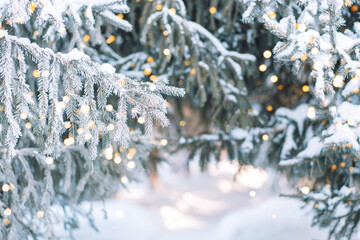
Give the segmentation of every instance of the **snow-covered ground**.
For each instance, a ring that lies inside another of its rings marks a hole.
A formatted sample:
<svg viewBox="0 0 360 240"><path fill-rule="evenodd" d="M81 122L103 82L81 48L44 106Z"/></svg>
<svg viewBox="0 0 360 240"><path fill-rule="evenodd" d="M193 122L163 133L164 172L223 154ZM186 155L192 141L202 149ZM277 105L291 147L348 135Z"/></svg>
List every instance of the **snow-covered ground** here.
<svg viewBox="0 0 360 240"><path fill-rule="evenodd" d="M208 173L201 173L195 162L190 165L190 172L185 172L183 166L161 164L159 172L160 186L152 190L147 182L129 184L129 190L121 190L115 198L107 201L105 207L107 211L107 219L104 219L104 203L94 203L94 214L99 232L94 231L88 224L86 220L82 220L80 229L74 232L75 239L98 240L169 240L185 239L190 240L208 239L213 240L261 240L265 239L288 240L303 240L326 239L327 231L310 227L311 219L311 210L300 209L300 203L296 200L277 197L280 192L288 191L285 186L284 180L271 173L258 168L248 167L234 182L234 174L237 170L237 166L224 161L219 164L210 166ZM67 233L61 232L63 239L68 239Z"/></svg>

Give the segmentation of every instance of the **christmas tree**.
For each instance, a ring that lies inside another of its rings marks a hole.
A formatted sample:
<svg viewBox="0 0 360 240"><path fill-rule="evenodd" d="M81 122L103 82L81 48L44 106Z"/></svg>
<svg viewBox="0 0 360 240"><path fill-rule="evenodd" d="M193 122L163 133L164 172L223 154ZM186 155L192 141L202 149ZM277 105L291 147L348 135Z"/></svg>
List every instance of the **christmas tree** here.
<svg viewBox="0 0 360 240"><path fill-rule="evenodd" d="M350 239L358 227L360 216L357 186L359 146L358 127L360 117L357 113L359 101L360 76L359 49L358 1L328 0L271 1L249 0L208 1L168 0L95 0L91 1L75 0L5 0L0 3L0 50L1 160L1 239L56 238L52 228L59 215L52 206L62 206L64 227L69 230L77 227L77 215L86 215L92 223L91 214L82 211L77 205L82 201L103 199L116 192L120 183L125 184L142 171L156 173L156 163L164 157L158 149L165 149L172 152L182 149L189 151L189 161L199 156L199 163L204 171L210 161L219 161L225 157L242 165L254 165L260 153L267 153L266 163L283 173L293 182L296 194L285 196L294 197L314 207L313 225L329 228L329 237ZM301 185L303 179L307 179L308 185Z"/></svg>

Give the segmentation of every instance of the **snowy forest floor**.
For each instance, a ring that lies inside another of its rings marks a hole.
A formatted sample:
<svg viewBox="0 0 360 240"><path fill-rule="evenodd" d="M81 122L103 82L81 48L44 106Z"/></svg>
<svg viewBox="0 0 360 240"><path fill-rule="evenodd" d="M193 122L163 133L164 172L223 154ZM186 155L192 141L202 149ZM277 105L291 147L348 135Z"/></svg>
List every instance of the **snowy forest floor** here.
<svg viewBox="0 0 360 240"><path fill-rule="evenodd" d="M156 189L152 189L145 178L142 182L129 184L128 190L122 189L117 196L106 201L105 208L107 212L107 219L104 219L104 203L95 203L93 213L99 232L94 231L85 219L80 220L80 229L74 232L74 238L78 240L171 240L183 239L192 240L208 239L213 240L261 240L265 239L288 240L320 240L327 238L327 231L310 227L311 219L311 212L309 208L301 209L301 204L296 200L279 197L279 193L291 191L286 186L286 181L269 171L265 171L259 168L247 168L234 182L234 175L237 170L237 166L225 161L210 166L207 173L201 173L196 161L190 164L189 172L184 170L183 162L179 161L171 164L164 163L159 166L159 185ZM69 239L67 233L60 230L61 239Z"/></svg>

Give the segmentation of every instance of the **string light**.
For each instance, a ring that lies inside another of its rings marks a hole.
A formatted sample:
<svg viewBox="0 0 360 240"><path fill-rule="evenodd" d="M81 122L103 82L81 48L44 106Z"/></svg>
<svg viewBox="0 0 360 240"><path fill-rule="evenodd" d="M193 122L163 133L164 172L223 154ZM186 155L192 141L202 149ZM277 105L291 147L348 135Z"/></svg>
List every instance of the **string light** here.
<svg viewBox="0 0 360 240"><path fill-rule="evenodd" d="M81 135L84 133L84 129L82 128L78 128L77 131L78 134Z"/></svg>
<svg viewBox="0 0 360 240"><path fill-rule="evenodd" d="M136 165L134 161L129 161L127 165L129 169L134 169Z"/></svg>
<svg viewBox="0 0 360 240"><path fill-rule="evenodd" d="M355 121L353 119L349 119L347 122L348 125L350 126L354 126L355 125Z"/></svg>
<svg viewBox="0 0 360 240"><path fill-rule="evenodd" d="M90 40L90 36L86 34L86 35L83 36L83 41L85 42L89 42Z"/></svg>
<svg viewBox="0 0 360 240"><path fill-rule="evenodd" d="M27 129L31 129L32 125L30 122L27 122L25 125L25 126Z"/></svg>
<svg viewBox="0 0 360 240"><path fill-rule="evenodd" d="M10 216L12 212L10 208L6 208L4 211L4 215L6 216Z"/></svg>
<svg viewBox="0 0 360 240"><path fill-rule="evenodd" d="M154 58L152 57L148 57L146 61L148 63L152 63L154 60Z"/></svg>
<svg viewBox="0 0 360 240"><path fill-rule="evenodd" d="M37 31L36 29L33 33L34 36L37 36L39 33L38 29Z"/></svg>
<svg viewBox="0 0 360 240"><path fill-rule="evenodd" d="M108 124L107 128L109 131L113 131L115 129L115 125L111 123L109 124Z"/></svg>
<svg viewBox="0 0 360 240"><path fill-rule="evenodd" d="M156 5L156 10L160 11L161 10L162 10L163 5L159 3L159 4Z"/></svg>
<svg viewBox="0 0 360 240"><path fill-rule="evenodd" d="M309 86L307 85L303 85L302 87L302 91L305 92L305 93L309 91Z"/></svg>
<svg viewBox="0 0 360 240"><path fill-rule="evenodd" d="M267 106L267 111L269 111L269 112L273 110L273 107L270 105Z"/></svg>
<svg viewBox="0 0 360 240"><path fill-rule="evenodd" d="M20 118L23 120L27 119L27 115L28 117L27 113L23 112L20 114Z"/></svg>
<svg viewBox="0 0 360 240"><path fill-rule="evenodd" d="M114 162L116 164L120 164L122 160L120 154L121 153L115 153Z"/></svg>
<svg viewBox="0 0 360 240"><path fill-rule="evenodd" d="M265 64L261 64L259 67L259 71L264 72L267 70L267 66Z"/></svg>
<svg viewBox="0 0 360 240"><path fill-rule="evenodd" d="M2 184L2 191L4 192L8 192L10 190L10 186L8 184L4 184L3 186Z"/></svg>
<svg viewBox="0 0 360 240"><path fill-rule="evenodd" d="M155 91L156 89L156 85L154 84L150 84L149 88L151 91Z"/></svg>
<svg viewBox="0 0 360 240"><path fill-rule="evenodd" d="M307 27L306 26L304 23L302 23L298 24L298 27L297 27L300 32L305 32Z"/></svg>
<svg viewBox="0 0 360 240"><path fill-rule="evenodd" d="M344 80L342 76L340 75L336 75L333 81L333 85L334 87L339 88L343 87L344 83Z"/></svg>
<svg viewBox="0 0 360 240"><path fill-rule="evenodd" d="M174 8L170 8L169 11L170 14L172 15L176 14L176 9Z"/></svg>
<svg viewBox="0 0 360 240"><path fill-rule="evenodd" d="M152 72L151 68L145 68L144 71L145 76L149 76Z"/></svg>
<svg viewBox="0 0 360 240"><path fill-rule="evenodd" d="M313 66L313 69L317 71L318 71L323 68L323 64L320 62L315 62Z"/></svg>
<svg viewBox="0 0 360 240"><path fill-rule="evenodd" d="M311 52L313 55L317 55L319 53L319 49L315 47L314 46L311 50Z"/></svg>
<svg viewBox="0 0 360 240"><path fill-rule="evenodd" d="M39 78L41 74L41 72L37 69L36 68L33 72L33 76L36 78Z"/></svg>
<svg viewBox="0 0 360 240"><path fill-rule="evenodd" d="M164 30L166 31L163 31L163 35L166 36L170 35L169 34L168 31Z"/></svg>
<svg viewBox="0 0 360 240"><path fill-rule="evenodd" d="M270 81L274 83L276 83L278 81L278 77L276 75L272 75L270 78Z"/></svg>
<svg viewBox="0 0 360 240"><path fill-rule="evenodd" d="M276 13L274 12L269 12L268 14L269 18L274 19L276 18Z"/></svg>
<svg viewBox="0 0 360 240"><path fill-rule="evenodd" d="M116 39L117 38L113 35L109 36L106 40L106 43L109 44L113 43Z"/></svg>
<svg viewBox="0 0 360 240"><path fill-rule="evenodd" d="M74 138L72 137L68 137L70 138L66 138L64 141L64 144L67 146L73 145L74 143Z"/></svg>
<svg viewBox="0 0 360 240"><path fill-rule="evenodd" d="M181 126L182 127L186 125L186 122L182 120L179 122L180 127Z"/></svg>
<svg viewBox="0 0 360 240"><path fill-rule="evenodd" d="M263 140L265 141L269 140L269 138L268 134L263 134L262 137Z"/></svg>
<svg viewBox="0 0 360 240"><path fill-rule="evenodd" d="M210 7L209 10L209 11L211 14L215 14L217 11L218 10L214 7Z"/></svg>
<svg viewBox="0 0 360 240"><path fill-rule="evenodd" d="M124 15L120 13L117 15L118 18L123 19L124 17Z"/></svg>
<svg viewBox="0 0 360 240"><path fill-rule="evenodd" d="M302 54L300 58L303 62L304 61L309 57L305 54L304 54L303 55Z"/></svg>
<svg viewBox="0 0 360 240"><path fill-rule="evenodd" d="M93 129L95 126L95 121L93 120L89 120L88 124L88 128L91 129Z"/></svg>
<svg viewBox="0 0 360 240"><path fill-rule="evenodd" d="M192 75L194 75L196 72L195 68L192 68L189 73Z"/></svg>
<svg viewBox="0 0 360 240"><path fill-rule="evenodd" d="M141 116L142 117L139 117L137 121L138 121L139 124L143 124L145 122L145 118Z"/></svg>
<svg viewBox="0 0 360 240"><path fill-rule="evenodd" d="M36 214L38 218L43 218L44 216L44 212L42 211L38 211L37 214Z"/></svg>
<svg viewBox="0 0 360 240"><path fill-rule="evenodd" d="M109 105L106 105L105 109L109 112L111 112L113 110L113 106L111 104L107 104Z"/></svg>
<svg viewBox="0 0 360 240"><path fill-rule="evenodd" d="M164 55L168 56L169 54L170 56L170 50L166 48L166 49L163 50Z"/></svg>
<svg viewBox="0 0 360 240"><path fill-rule="evenodd" d="M309 187L305 187L307 186L301 188L301 192L306 195L306 193L307 195L310 191Z"/></svg>
<svg viewBox="0 0 360 240"><path fill-rule="evenodd" d="M256 192L254 191L250 191L249 193L250 197L255 197L256 196Z"/></svg>
<svg viewBox="0 0 360 240"><path fill-rule="evenodd" d="M4 225L9 225L10 224L10 220L8 219L4 219L3 222Z"/></svg>
<svg viewBox="0 0 360 240"><path fill-rule="evenodd" d="M82 105L80 108L80 112L84 114L88 114L90 110L90 107L86 104Z"/></svg>
<svg viewBox="0 0 360 240"><path fill-rule="evenodd" d="M348 7L351 5L351 0L345 0L344 3L345 6Z"/></svg>
<svg viewBox="0 0 360 240"><path fill-rule="evenodd" d="M158 80L158 76L154 75L151 75L150 78L150 80L154 82Z"/></svg>
<svg viewBox="0 0 360 240"><path fill-rule="evenodd" d="M128 183L128 178L125 176L124 175L121 179L121 182L124 184Z"/></svg>
<svg viewBox="0 0 360 240"><path fill-rule="evenodd" d="M168 140L166 139L162 139L160 142L160 143L162 146L166 146L168 144Z"/></svg>
<svg viewBox="0 0 360 240"><path fill-rule="evenodd" d="M337 169L337 165L334 164L331 166L331 170L334 171Z"/></svg>
<svg viewBox="0 0 360 240"><path fill-rule="evenodd" d="M315 108L316 107L311 106L309 107L308 108L307 113L307 117L311 119L314 119L316 115Z"/></svg>
<svg viewBox="0 0 360 240"><path fill-rule="evenodd" d="M62 100L63 98L63 102L68 103L70 101L70 97L68 96L63 96Z"/></svg>
<svg viewBox="0 0 360 240"><path fill-rule="evenodd" d="M263 52L264 59L265 58L270 58L272 56L272 52L269 50L267 50Z"/></svg>
<svg viewBox="0 0 360 240"><path fill-rule="evenodd" d="M64 125L65 128L68 129L71 127L71 123L68 121L69 122L65 122Z"/></svg>
<svg viewBox="0 0 360 240"><path fill-rule="evenodd" d="M45 160L46 164L50 165L53 164L54 160L52 157L47 157Z"/></svg>

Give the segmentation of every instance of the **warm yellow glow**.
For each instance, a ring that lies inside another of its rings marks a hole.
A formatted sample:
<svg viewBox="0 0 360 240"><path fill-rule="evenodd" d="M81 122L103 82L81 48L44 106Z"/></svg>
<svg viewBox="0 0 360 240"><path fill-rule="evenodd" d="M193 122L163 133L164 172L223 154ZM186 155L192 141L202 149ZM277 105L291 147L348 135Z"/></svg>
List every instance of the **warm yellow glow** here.
<svg viewBox="0 0 360 240"><path fill-rule="evenodd" d="M273 109L274 108L270 105L268 105L266 109L268 110L266 111L272 111Z"/></svg>
<svg viewBox="0 0 360 240"><path fill-rule="evenodd" d="M122 79L121 79L117 81L117 84L121 87L122 87L127 83Z"/></svg>
<svg viewBox="0 0 360 240"><path fill-rule="evenodd" d="M109 105L106 105L105 109L110 112L113 110L113 106L111 104L107 104Z"/></svg>
<svg viewBox="0 0 360 240"><path fill-rule="evenodd" d="M123 17L125 16L121 13L116 16L119 17L121 19L125 18Z"/></svg>
<svg viewBox="0 0 360 240"><path fill-rule="evenodd" d="M27 129L31 129L32 125L30 122L27 122L25 125L25 126Z"/></svg>
<svg viewBox="0 0 360 240"><path fill-rule="evenodd" d="M218 10L214 7L210 7L209 10L209 11L211 14L215 14L217 11Z"/></svg>
<svg viewBox="0 0 360 240"><path fill-rule="evenodd" d="M4 192L8 192L10 190L10 186L8 184L4 184L3 186L2 184L2 191Z"/></svg>
<svg viewBox="0 0 360 240"><path fill-rule="evenodd" d="M47 157L45 160L46 164L50 165L53 164L54 160L52 157Z"/></svg>
<svg viewBox="0 0 360 240"><path fill-rule="evenodd" d="M344 80L342 76L340 75L336 75L333 81L333 86L337 88L343 87L344 83Z"/></svg>
<svg viewBox="0 0 360 240"><path fill-rule="evenodd" d="M347 122L348 125L350 126L354 126L355 125L355 121L353 119L349 119Z"/></svg>
<svg viewBox="0 0 360 240"><path fill-rule="evenodd" d="M36 78L39 78L41 74L41 72L37 69L36 68L33 72L33 76Z"/></svg>
<svg viewBox="0 0 360 240"><path fill-rule="evenodd" d="M314 119L316 115L315 107L311 106L310 106L307 111L307 117L311 119Z"/></svg>
<svg viewBox="0 0 360 240"><path fill-rule="evenodd" d="M158 80L158 76L154 75L151 75L150 78L150 80L154 82Z"/></svg>
<svg viewBox="0 0 360 240"><path fill-rule="evenodd" d="M159 4L156 5L156 10L160 11L161 10L162 10L163 5L159 3Z"/></svg>
<svg viewBox="0 0 360 240"><path fill-rule="evenodd" d="M63 99L63 102L68 103L70 101L70 97L69 96L65 96L61 99Z"/></svg>
<svg viewBox="0 0 360 240"><path fill-rule="evenodd" d="M182 121L179 122L179 125L182 127L186 125L186 122L182 120Z"/></svg>
<svg viewBox="0 0 360 240"><path fill-rule="evenodd" d="M264 72L267 70L267 66L265 64L261 64L259 67L259 71Z"/></svg>
<svg viewBox="0 0 360 240"><path fill-rule="evenodd" d="M64 127L68 129L71 127L71 123L69 121L64 123Z"/></svg>
<svg viewBox="0 0 360 240"><path fill-rule="evenodd" d="M164 55L168 56L169 54L170 56L170 50L168 49L164 49L163 51Z"/></svg>
<svg viewBox="0 0 360 240"><path fill-rule="evenodd" d="M323 64L320 62L315 62L313 66L313 69L317 71L318 71L323 68Z"/></svg>
<svg viewBox="0 0 360 240"><path fill-rule="evenodd" d="M66 138L64 141L65 146L69 146L74 144L74 138L72 137L68 137L70 138Z"/></svg>
<svg viewBox="0 0 360 240"><path fill-rule="evenodd" d="M125 176L124 175L121 179L121 182L124 184L128 183L128 178Z"/></svg>
<svg viewBox="0 0 360 240"><path fill-rule="evenodd" d="M189 73L192 75L194 75L196 72L195 68L192 68Z"/></svg>
<svg viewBox="0 0 360 240"><path fill-rule="evenodd" d="M151 68L145 68L144 70L144 74L147 76L149 76L152 72Z"/></svg>
<svg viewBox="0 0 360 240"><path fill-rule="evenodd" d="M308 194L310 191L309 187L305 187L307 186L301 188L301 192L304 194Z"/></svg>
<svg viewBox="0 0 360 240"><path fill-rule="evenodd" d="M270 58L272 56L272 52L269 50L267 50L263 52L264 59L265 58Z"/></svg>
<svg viewBox="0 0 360 240"><path fill-rule="evenodd" d="M164 30L166 31L163 31L163 35L166 36L170 35L169 34L168 31Z"/></svg>
<svg viewBox="0 0 360 240"><path fill-rule="evenodd" d="M89 120L88 124L88 128L91 129L93 129L95 126L95 121L93 120Z"/></svg>
<svg viewBox="0 0 360 240"><path fill-rule="evenodd" d="M12 212L10 208L6 208L4 211L4 215L6 216L10 216Z"/></svg>
<svg viewBox="0 0 360 240"><path fill-rule="evenodd" d="M268 14L269 18L274 19L276 18L276 13L274 12L269 12Z"/></svg>
<svg viewBox="0 0 360 240"><path fill-rule="evenodd" d="M351 5L351 0L345 0L344 3L345 6L348 7Z"/></svg>
<svg viewBox="0 0 360 240"><path fill-rule="evenodd" d="M356 12L358 10L358 6L357 5L353 5L351 8L352 13L353 12Z"/></svg>
<svg viewBox="0 0 360 240"><path fill-rule="evenodd" d="M269 140L269 138L268 134L263 134L262 137L263 140L265 141Z"/></svg>
<svg viewBox="0 0 360 240"><path fill-rule="evenodd" d="M305 32L307 27L306 26L304 23L300 23L299 25L298 23L298 30L301 32Z"/></svg>
<svg viewBox="0 0 360 240"><path fill-rule="evenodd" d="M27 119L27 115L28 117L27 113L23 112L20 114L20 118L23 120Z"/></svg>
<svg viewBox="0 0 360 240"><path fill-rule="evenodd" d="M86 104L82 105L80 108L80 112L84 114L88 114L90 110L90 107Z"/></svg>
<svg viewBox="0 0 360 240"><path fill-rule="evenodd" d="M309 86L307 85L303 85L302 88L303 93L304 92L308 92L309 90Z"/></svg>
<svg viewBox="0 0 360 240"><path fill-rule="evenodd" d="M92 139L92 135L90 133L86 133L85 136L86 141L87 140L91 140Z"/></svg>
<svg viewBox="0 0 360 240"><path fill-rule="evenodd" d="M109 44L113 43L116 39L117 38L113 35L109 36L106 40L106 43Z"/></svg>
<svg viewBox="0 0 360 240"><path fill-rule="evenodd" d="M171 8L170 7L169 12L171 15L176 14L176 9L175 8Z"/></svg>
<svg viewBox="0 0 360 240"><path fill-rule="evenodd" d="M78 128L77 131L78 134L81 135L84 133L84 129L82 128Z"/></svg>
<svg viewBox="0 0 360 240"><path fill-rule="evenodd" d="M143 124L145 122L145 118L141 116L142 117L139 117L137 121L138 121L139 124Z"/></svg>
<svg viewBox="0 0 360 240"><path fill-rule="evenodd" d="M319 49L315 47L314 46L311 50L311 52L313 55L317 55L319 53Z"/></svg>
<svg viewBox="0 0 360 240"><path fill-rule="evenodd" d="M37 36L39 33L38 29L37 31L36 29L33 33L34 36Z"/></svg>
<svg viewBox="0 0 360 240"><path fill-rule="evenodd" d="M136 165L134 161L129 161L127 165L129 169L134 169Z"/></svg>
<svg viewBox="0 0 360 240"><path fill-rule="evenodd" d="M38 219L39 218L43 218L44 216L44 212L42 211L38 211L37 214Z"/></svg>
<svg viewBox="0 0 360 240"><path fill-rule="evenodd" d="M160 142L160 143L162 146L166 146L168 144L168 140L166 139L162 139Z"/></svg>
<svg viewBox="0 0 360 240"><path fill-rule="evenodd" d="M153 57L148 57L146 61L148 62L146 63L151 63L155 60L154 59Z"/></svg>
<svg viewBox="0 0 360 240"><path fill-rule="evenodd" d="M309 57L305 54L304 54L299 58L303 61L304 61Z"/></svg>
<svg viewBox="0 0 360 240"><path fill-rule="evenodd" d="M107 125L107 128L109 131L113 131L115 129L115 125L111 123Z"/></svg>
<svg viewBox="0 0 360 240"><path fill-rule="evenodd" d="M4 225L9 225L10 224L10 220L8 219L4 219L3 222Z"/></svg>
<svg viewBox="0 0 360 240"><path fill-rule="evenodd" d="M154 84L150 84L149 88L151 91L155 91L156 89L156 85Z"/></svg>
<svg viewBox="0 0 360 240"><path fill-rule="evenodd" d="M270 81L274 83L276 83L278 81L278 77L276 75L272 75L270 78Z"/></svg>
<svg viewBox="0 0 360 240"><path fill-rule="evenodd" d="M84 43L85 42L89 42L90 40L90 36L88 35L84 35L83 38Z"/></svg>

